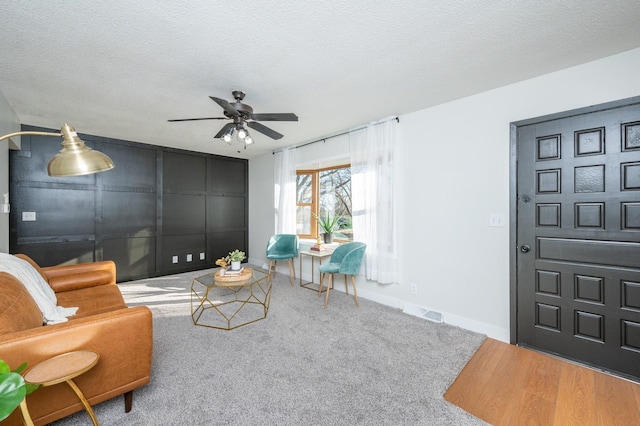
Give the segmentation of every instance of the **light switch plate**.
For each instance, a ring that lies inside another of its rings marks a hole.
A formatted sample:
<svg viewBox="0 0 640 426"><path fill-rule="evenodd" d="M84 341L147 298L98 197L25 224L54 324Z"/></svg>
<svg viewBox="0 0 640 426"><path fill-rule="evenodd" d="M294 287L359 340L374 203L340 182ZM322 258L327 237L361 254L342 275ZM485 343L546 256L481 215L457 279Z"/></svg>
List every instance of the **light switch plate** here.
<svg viewBox="0 0 640 426"><path fill-rule="evenodd" d="M26 212L22 212L22 221L36 221L36 212L28 212L24 211Z"/></svg>

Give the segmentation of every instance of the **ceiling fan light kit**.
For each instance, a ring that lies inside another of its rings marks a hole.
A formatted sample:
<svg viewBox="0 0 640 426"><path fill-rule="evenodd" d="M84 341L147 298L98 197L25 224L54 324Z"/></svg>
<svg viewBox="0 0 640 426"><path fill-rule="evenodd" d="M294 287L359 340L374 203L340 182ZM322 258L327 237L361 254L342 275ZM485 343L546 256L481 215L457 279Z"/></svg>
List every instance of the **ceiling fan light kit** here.
<svg viewBox="0 0 640 426"><path fill-rule="evenodd" d="M224 133L224 134L222 137L223 141L227 142L227 143L231 144L232 140L233 133L234 131L233 127L229 127Z"/></svg>
<svg viewBox="0 0 640 426"><path fill-rule="evenodd" d="M245 138L247 135L247 133L245 129L244 129L241 124L237 125L238 138L241 139L245 139Z"/></svg>
<svg viewBox="0 0 640 426"><path fill-rule="evenodd" d="M226 125L222 130L226 129L223 135L219 138L231 145L234 143L234 133L235 135L235 140L245 145L251 145L254 141L247 130L242 127L237 127L237 131L233 126L227 128ZM218 138L218 134L214 138Z"/></svg>
<svg viewBox="0 0 640 426"><path fill-rule="evenodd" d="M236 101L232 103L216 97L210 96L210 98L220 106L223 110L224 117L211 117L199 118L177 119L167 120L171 122L230 119L234 122L225 124L213 138L219 138L230 145L234 142L234 132L238 141L244 144L245 147L255 142L246 127L249 127L275 140L281 139L283 135L268 127L258 122L261 121L298 121L298 117L293 113L254 113L252 107L242 102L245 96L244 92L235 90L231 93Z"/></svg>

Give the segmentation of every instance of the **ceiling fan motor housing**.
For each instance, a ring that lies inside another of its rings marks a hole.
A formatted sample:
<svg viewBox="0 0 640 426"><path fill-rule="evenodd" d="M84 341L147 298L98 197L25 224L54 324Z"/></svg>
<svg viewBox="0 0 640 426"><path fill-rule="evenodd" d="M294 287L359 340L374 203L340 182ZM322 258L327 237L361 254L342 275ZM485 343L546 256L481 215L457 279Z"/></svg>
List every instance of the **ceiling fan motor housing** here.
<svg viewBox="0 0 640 426"><path fill-rule="evenodd" d="M252 118L253 110L251 106L244 104L240 102L235 102L237 103L231 103L231 104L238 112L240 116L244 119L250 119ZM224 115L230 118L233 118L233 116L225 111L224 110Z"/></svg>

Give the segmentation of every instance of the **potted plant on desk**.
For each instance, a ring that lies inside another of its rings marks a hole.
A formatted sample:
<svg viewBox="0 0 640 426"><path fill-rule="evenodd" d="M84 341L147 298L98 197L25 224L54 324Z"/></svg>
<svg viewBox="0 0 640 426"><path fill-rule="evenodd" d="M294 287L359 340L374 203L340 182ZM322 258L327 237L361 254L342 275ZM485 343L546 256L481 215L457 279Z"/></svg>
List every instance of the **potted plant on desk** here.
<svg viewBox="0 0 640 426"><path fill-rule="evenodd" d="M240 270L240 265L242 261L246 258L246 253L237 249L231 252L230 252L228 257L230 262L231 262L231 270Z"/></svg>
<svg viewBox="0 0 640 426"><path fill-rule="evenodd" d="M323 232L324 236L324 242L328 244L333 242L333 233L338 229L339 225L339 221L343 216L332 216L327 212L326 216L320 216L313 214L317 221L320 228Z"/></svg>

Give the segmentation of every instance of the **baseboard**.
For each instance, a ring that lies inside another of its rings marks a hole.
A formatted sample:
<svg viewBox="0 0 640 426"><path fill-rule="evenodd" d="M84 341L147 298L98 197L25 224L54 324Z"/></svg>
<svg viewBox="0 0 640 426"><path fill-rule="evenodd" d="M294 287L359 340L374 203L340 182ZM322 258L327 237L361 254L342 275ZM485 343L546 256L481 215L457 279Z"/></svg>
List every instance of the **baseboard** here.
<svg viewBox="0 0 640 426"><path fill-rule="evenodd" d="M265 271L268 270L269 264L269 262L263 262L265 261L259 259L249 258L247 262L249 264L246 266L251 266L258 267L265 270Z"/></svg>
<svg viewBox="0 0 640 426"><path fill-rule="evenodd" d="M441 316L442 322L472 331L483 334L494 339L507 343L511 340L509 330L498 327L465 317L445 312L441 312L431 308L416 305L406 302L402 312L412 315L427 319L437 316L431 313L435 313Z"/></svg>
<svg viewBox="0 0 640 426"><path fill-rule="evenodd" d="M358 294L359 298L363 298L369 300L397 309L403 309L405 302L398 299L381 294L377 292L373 292L365 289L358 288ZM340 286L336 286L336 290L344 292L344 285Z"/></svg>
<svg viewBox="0 0 640 426"><path fill-rule="evenodd" d="M509 330L498 327L465 317L431 308L414 304L362 288L358 288L358 297L362 298L394 308L403 310L404 313L422 318L422 319L440 322L455 326L486 335L492 338L506 343L510 343L510 335ZM262 264L263 269L268 269L268 263L255 259L250 259L249 262L256 265ZM288 276L288 268L285 262L281 262L283 269L278 268L278 272ZM305 271L302 278L305 281L310 281L311 277L311 273ZM334 291L344 292L344 285L336 285ZM301 272L296 270L298 274Z"/></svg>
<svg viewBox="0 0 640 426"><path fill-rule="evenodd" d="M504 329L465 317L445 312L440 312L436 309L417 305L394 298L382 295L378 293L365 290L358 289L358 293L359 297L373 301L388 306L395 308L402 309L404 313L422 318L422 319L445 323L479 333L508 344L510 340L510 334L508 329ZM336 290L344 292L343 286L336 286Z"/></svg>
<svg viewBox="0 0 640 426"><path fill-rule="evenodd" d="M432 308L420 306L394 298L382 295L378 293L359 289L358 292L359 297L363 298L395 308L402 309L404 313L436 322L441 322L476 332L506 343L510 343L510 335L509 330L498 327L465 317L445 312L441 312ZM339 291L345 291L339 287L335 287Z"/></svg>

